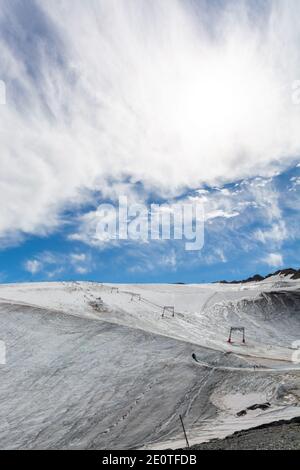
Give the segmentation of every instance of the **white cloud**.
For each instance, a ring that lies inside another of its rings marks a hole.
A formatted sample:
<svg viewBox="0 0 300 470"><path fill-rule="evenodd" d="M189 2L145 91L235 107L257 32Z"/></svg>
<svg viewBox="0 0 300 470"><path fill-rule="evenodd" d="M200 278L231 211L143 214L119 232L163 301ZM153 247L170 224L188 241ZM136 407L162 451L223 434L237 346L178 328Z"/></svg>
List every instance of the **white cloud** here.
<svg viewBox="0 0 300 470"><path fill-rule="evenodd" d="M41 262L37 260L28 260L27 262L26 260L25 267L24 265L26 271L33 275L36 274L42 270L43 266Z"/></svg>
<svg viewBox="0 0 300 470"><path fill-rule="evenodd" d="M87 255L84 253L74 253L70 255L72 261L76 263L81 262L85 262L87 259Z"/></svg>
<svg viewBox="0 0 300 470"><path fill-rule="evenodd" d="M281 245L283 241L287 239L289 236L288 230L287 230L285 222L281 220L276 223L268 230L264 230L260 229L255 232L254 237L259 241L264 244L271 242L277 243Z"/></svg>
<svg viewBox="0 0 300 470"><path fill-rule="evenodd" d="M86 267L79 266L75 268L76 273L83 275L88 273L89 271L87 267Z"/></svg>
<svg viewBox="0 0 300 470"><path fill-rule="evenodd" d="M272 179L255 178L244 181L240 184L229 188L216 188L212 190L203 192L198 190L184 197L175 199L169 199L167 206L161 206L169 212L171 207L180 203L202 205L204 214L204 227L209 230L213 226L218 233L224 233L224 224L231 230L234 246L242 228L254 223L261 227L253 233L253 227L249 228L249 235L253 241L257 240L263 243L272 242L279 245L271 249L277 249L284 240L292 236L291 231L287 229L280 206L281 200L281 193L277 189ZM76 232L69 235L70 241L80 241L98 249L107 249L120 246L125 244L116 239L101 238L97 232L97 225L100 220L100 210L92 210L77 219ZM111 206L111 219L115 218L115 209ZM150 211L150 206L145 203Z"/></svg>
<svg viewBox="0 0 300 470"><path fill-rule="evenodd" d="M220 263L227 263L227 259L223 249L221 248L212 247L208 254L203 254L201 253L199 257L203 264L210 266L213 265Z"/></svg>
<svg viewBox="0 0 300 470"><path fill-rule="evenodd" d="M85 253L68 253L70 254L56 253L46 251L36 255L34 259L25 261L24 269L32 274L36 274L42 271L51 279L63 274L74 272L80 274L86 274L91 271L92 265L92 261L89 255Z"/></svg>
<svg viewBox="0 0 300 470"><path fill-rule="evenodd" d="M239 212L227 212L223 210L219 209L220 210L216 210L206 213L206 220L210 220L218 218L222 218L229 219L236 217L240 215Z"/></svg>
<svg viewBox="0 0 300 470"><path fill-rule="evenodd" d="M38 36L33 24L18 14L19 22L13 19L19 3L4 1L0 16L1 21L14 24L13 32L17 45L25 35L32 35L33 50L11 46L3 33L0 39L0 76L7 83L7 105L0 109L1 145L0 170L0 196L5 202L0 213L0 234L6 235L18 231L26 233L46 233L61 224L58 213L72 202L78 204L86 199L86 190L98 189L106 193L128 176L131 182L139 182L162 195L178 194L185 187L219 184L257 174L272 174L300 152L300 108L293 104L291 97L293 81L300 78L300 68L298 56L300 3L295 0L287 2L271 2L271 11L256 23L251 21L243 7L238 6L214 16L217 39L206 29L203 10L196 16L187 2L172 0L153 2L142 0L86 0L73 0L71 9L68 0L57 2L37 1L45 16L47 36ZM43 17L28 13L27 18Z"/></svg>
<svg viewBox="0 0 300 470"><path fill-rule="evenodd" d="M291 183L291 188L290 186L289 191L295 191L293 192L297 191L297 192L299 191L300 181L300 177L294 177L290 179Z"/></svg>
<svg viewBox="0 0 300 470"><path fill-rule="evenodd" d="M160 259L160 265L164 267L170 268L171 270L175 270L177 265L177 258L175 250L170 250L167 254Z"/></svg>
<svg viewBox="0 0 300 470"><path fill-rule="evenodd" d="M282 267L284 264L283 258L281 254L279 253L271 253L267 255L263 261L267 264L272 267Z"/></svg>

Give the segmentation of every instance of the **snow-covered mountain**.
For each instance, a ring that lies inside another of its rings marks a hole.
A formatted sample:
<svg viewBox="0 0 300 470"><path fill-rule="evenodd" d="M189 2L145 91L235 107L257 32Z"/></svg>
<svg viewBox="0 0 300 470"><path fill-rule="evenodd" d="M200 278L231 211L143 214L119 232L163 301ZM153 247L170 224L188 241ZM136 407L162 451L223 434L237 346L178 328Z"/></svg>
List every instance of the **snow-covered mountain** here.
<svg viewBox="0 0 300 470"><path fill-rule="evenodd" d="M273 277L280 276L283 278L286 277L290 278L292 280L296 280L300 279L300 269L298 270L297 270L293 268L287 268L289 269L285 269L279 270L274 273L269 274L266 276L262 276L259 274L257 274L248 278L244 280L238 281L233 281L229 282L227 281L223 281L220 283L227 284L238 284L242 283L259 282Z"/></svg>
<svg viewBox="0 0 300 470"><path fill-rule="evenodd" d="M214 437L223 437L234 431L281 419L300 415L300 366L297 362L300 336L300 281L281 272L260 281L244 284L180 285L105 285L94 283L49 283L0 286L0 339L6 343L7 363L0 366L0 423L0 448L112 448L167 448L181 446L184 442L178 416L183 415L191 443L199 443ZM232 344L227 343L230 327L245 327L247 344L242 343L237 332Z"/></svg>

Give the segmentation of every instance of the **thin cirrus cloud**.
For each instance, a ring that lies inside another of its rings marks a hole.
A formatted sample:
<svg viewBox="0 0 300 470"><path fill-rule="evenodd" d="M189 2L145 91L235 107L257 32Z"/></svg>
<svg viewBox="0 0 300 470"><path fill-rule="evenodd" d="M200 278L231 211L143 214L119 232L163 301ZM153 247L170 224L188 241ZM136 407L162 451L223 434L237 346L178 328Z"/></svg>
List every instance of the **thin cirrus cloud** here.
<svg viewBox="0 0 300 470"><path fill-rule="evenodd" d="M0 77L7 85L7 105L0 108L1 144L0 169L0 195L5 204L0 211L0 236L19 232L46 234L62 224L61 214L68 207L83 204L88 191L110 192L121 182L128 184L140 182L145 189L163 197L179 195L186 189L229 182L259 174L270 176L290 163L300 152L300 109L292 101L292 83L300 77L298 48L300 32L299 22L300 6L298 1L266 2L263 15L251 9L252 2L225 2L216 10L204 1L195 2L175 0L154 1L138 0L72 0L29 0L25 3L2 0L0 16ZM215 28L210 27L210 14Z"/></svg>
<svg viewBox="0 0 300 470"><path fill-rule="evenodd" d="M247 251L256 247L264 250L267 246L275 250L280 249L287 240L297 240L298 234L299 214L294 212L299 204L299 193L291 193L293 197L289 204L295 209L292 213L290 207L286 208L286 196L293 184L283 175L272 178L251 178L224 188L213 188L208 191L195 191L179 201L185 204L190 203L201 204L203 208L205 235L205 249L212 250L224 244L226 239L226 249L228 256L239 247ZM89 246L104 249L114 246L122 246L124 250L128 243L123 243L119 241L100 237L97 230L97 226L101 219L100 211L92 210L78 218L74 231L69 236L70 241L80 241ZM142 238L140 244L140 249L149 250ZM115 211L112 207L111 219L115 218ZM167 207L172 208L172 203ZM131 243L137 244L136 240Z"/></svg>
<svg viewBox="0 0 300 470"><path fill-rule="evenodd" d="M80 275L88 274L91 271L93 264L92 260L89 254L76 252L67 254L48 252L37 253L34 258L26 260L24 264L24 270L33 276L43 274L50 279L70 273L76 273Z"/></svg>

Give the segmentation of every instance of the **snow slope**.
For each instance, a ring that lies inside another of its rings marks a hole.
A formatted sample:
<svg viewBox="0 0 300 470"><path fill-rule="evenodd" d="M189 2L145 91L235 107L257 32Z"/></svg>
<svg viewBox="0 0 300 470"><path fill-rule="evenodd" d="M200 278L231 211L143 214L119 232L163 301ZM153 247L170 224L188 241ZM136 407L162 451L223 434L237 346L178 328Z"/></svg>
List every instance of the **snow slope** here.
<svg viewBox="0 0 300 470"><path fill-rule="evenodd" d="M276 275L262 282L243 285L123 285L113 286L94 283L49 283L0 286L0 308L1 338L7 345L7 364L0 367L0 394L2 406L0 412L0 448L82 448L175 447L183 444L178 414L183 414L192 442L201 442L214 437L223 437L234 431L279 419L299 416L300 366L291 361L295 351L294 342L300 339L300 281ZM237 407L242 410L245 402L251 404L256 400L272 402L268 411L256 410L237 418ZM231 325L246 327L246 345L242 345L237 336L233 345L226 343ZM175 307L175 316L168 310L162 318L164 306ZM197 362L191 358L196 353Z"/></svg>

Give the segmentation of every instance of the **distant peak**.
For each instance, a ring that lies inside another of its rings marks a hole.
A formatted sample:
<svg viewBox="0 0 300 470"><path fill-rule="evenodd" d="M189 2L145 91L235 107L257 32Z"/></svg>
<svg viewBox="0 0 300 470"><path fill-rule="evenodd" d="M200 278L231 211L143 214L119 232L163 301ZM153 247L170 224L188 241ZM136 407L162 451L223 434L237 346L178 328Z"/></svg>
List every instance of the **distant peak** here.
<svg viewBox="0 0 300 470"><path fill-rule="evenodd" d="M290 279L295 280L300 279L300 269L298 270L291 268L286 268L288 269L279 270L266 276L265 277L258 274L255 275L249 278L244 280L234 281L220 281L221 284L238 284L243 283L260 282L274 276L278 276L279 275L284 277L291 276Z"/></svg>

